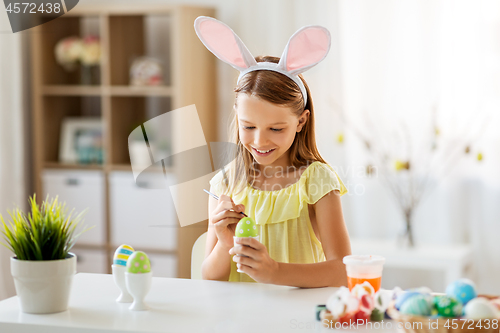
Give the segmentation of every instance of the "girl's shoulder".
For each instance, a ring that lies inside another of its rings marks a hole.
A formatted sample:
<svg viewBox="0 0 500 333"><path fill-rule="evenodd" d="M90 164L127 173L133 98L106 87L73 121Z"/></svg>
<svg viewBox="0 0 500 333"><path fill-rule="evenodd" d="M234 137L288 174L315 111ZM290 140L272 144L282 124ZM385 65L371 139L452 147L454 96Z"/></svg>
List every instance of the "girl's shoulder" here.
<svg viewBox="0 0 500 333"><path fill-rule="evenodd" d="M328 175L332 176L337 174L336 173L332 166L331 167L328 163L324 163L320 161L311 161L313 162L309 162L306 166L300 167L304 169L301 175L301 176L310 177L321 175Z"/></svg>
<svg viewBox="0 0 500 333"><path fill-rule="evenodd" d="M314 197L314 193L322 193L319 195L323 195L333 189L338 190L342 196L347 193L347 189L335 170L332 166L327 163L324 163L320 161L315 161L308 165L301 175L299 182L302 186L306 190L310 197Z"/></svg>

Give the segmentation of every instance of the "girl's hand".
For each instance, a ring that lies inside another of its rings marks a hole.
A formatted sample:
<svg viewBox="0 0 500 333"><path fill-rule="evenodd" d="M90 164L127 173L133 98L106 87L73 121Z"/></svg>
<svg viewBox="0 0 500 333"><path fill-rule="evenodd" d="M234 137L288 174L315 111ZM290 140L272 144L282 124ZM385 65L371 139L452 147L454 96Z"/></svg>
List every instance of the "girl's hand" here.
<svg viewBox="0 0 500 333"><path fill-rule="evenodd" d="M240 244L230 249L229 253L233 255L233 261L237 263L237 267L256 281L263 283L272 283L272 277L277 275L279 267L279 263L270 258L266 247L254 238L241 237L243 238L237 238L236 243ZM248 257L238 256L236 254L247 256Z"/></svg>
<svg viewBox="0 0 500 333"><path fill-rule="evenodd" d="M231 198L225 195L221 195L219 198L218 204L215 210L211 214L209 218L209 227L215 227L215 232L219 242L226 248L230 248L234 245L233 237L235 234L236 225L243 216L240 212L244 212L244 205L235 205Z"/></svg>

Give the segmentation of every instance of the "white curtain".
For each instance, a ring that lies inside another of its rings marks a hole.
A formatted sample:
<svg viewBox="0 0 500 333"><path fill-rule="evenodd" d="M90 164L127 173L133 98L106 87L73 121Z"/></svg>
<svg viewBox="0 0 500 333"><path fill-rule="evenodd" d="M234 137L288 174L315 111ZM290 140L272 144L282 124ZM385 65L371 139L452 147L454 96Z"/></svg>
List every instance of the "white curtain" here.
<svg viewBox="0 0 500 333"><path fill-rule="evenodd" d="M20 33L15 34L9 32L10 28L6 12L0 9L0 212L7 221L9 217L6 210L11 210L18 205L22 208L27 199L25 191L25 169L24 160L25 150L23 108L22 99L30 97L22 94L22 64L23 56L21 49L22 37ZM0 300L14 295L13 281L10 272L9 258L12 254L4 246L0 245Z"/></svg>
<svg viewBox="0 0 500 333"><path fill-rule="evenodd" d="M500 263L497 258L500 253L500 243L494 235L500 234L500 211L498 204L500 197L500 138L498 130L500 123L500 2L493 1L451 0L429 1L365 0L340 0L339 5L339 31L342 86L340 109L355 125L359 125L375 136L375 141L385 141L392 153L402 151L400 143L406 134L415 147L430 137L432 107L437 107L439 135L457 143L480 128L482 135L473 138L471 153L458 160L454 167L445 170L446 177L437 176L440 164L434 166L435 180L441 184L434 192L428 194L416 212L414 224L416 242L422 246L429 244L471 244L474 249L474 278L481 292L499 294L500 287L494 279L500 275ZM349 229L354 236L394 239L402 227L403 217L385 186L377 179L369 179L360 171L370 161L362 143L346 129L346 154L345 173L353 191L344 201ZM417 156L415 167L424 163L425 155ZM480 151L485 158L479 163L475 158Z"/></svg>

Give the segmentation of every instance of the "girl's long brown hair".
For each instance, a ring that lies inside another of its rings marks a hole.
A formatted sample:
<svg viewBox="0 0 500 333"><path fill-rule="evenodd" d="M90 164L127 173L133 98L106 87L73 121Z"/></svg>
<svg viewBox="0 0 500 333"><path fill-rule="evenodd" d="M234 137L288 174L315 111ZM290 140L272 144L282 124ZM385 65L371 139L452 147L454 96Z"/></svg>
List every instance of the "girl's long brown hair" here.
<svg viewBox="0 0 500 333"><path fill-rule="evenodd" d="M236 111L237 96L242 93L248 94L277 105L291 108L293 113L298 117L307 109L310 111L309 118L300 132L296 133L294 141L288 151L292 167L299 168L306 166L316 161L326 163L318 151L315 138L315 122L313 103L308 85L300 74L299 76L307 90L307 103L305 107L301 91L295 82L283 74L268 70L256 70L248 73L242 77L238 85L234 90L236 94L235 98L234 115L231 125L231 135L230 142L236 144L236 148L228 159L232 161L223 169L224 179L224 193L228 195L239 193L248 184L252 185L256 171L255 167L256 163L252 155L242 144L239 137L239 126ZM255 61L279 63L280 57L266 56L257 56Z"/></svg>

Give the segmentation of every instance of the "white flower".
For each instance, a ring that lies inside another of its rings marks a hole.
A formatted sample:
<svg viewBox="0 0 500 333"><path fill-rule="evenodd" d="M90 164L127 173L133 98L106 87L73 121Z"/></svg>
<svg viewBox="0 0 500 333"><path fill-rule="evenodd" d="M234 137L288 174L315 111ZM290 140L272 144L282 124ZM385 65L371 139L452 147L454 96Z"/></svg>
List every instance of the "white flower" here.
<svg viewBox="0 0 500 333"><path fill-rule="evenodd" d="M358 284L354 286L352 290L352 294L357 298L359 299L365 294L367 294L372 296L376 293L375 292L373 287L369 282L365 281L362 284Z"/></svg>
<svg viewBox="0 0 500 333"><path fill-rule="evenodd" d="M80 58L82 64L87 65L98 65L100 61L101 55L101 48L100 43L98 38L94 36L89 36L84 39L83 43L83 47Z"/></svg>
<svg viewBox="0 0 500 333"><path fill-rule="evenodd" d="M74 65L79 61L81 54L83 50L83 44L80 38L73 36L72 37L68 37L61 40L56 44L55 51L55 56L58 63L63 66L66 70L70 70L74 69Z"/></svg>
<svg viewBox="0 0 500 333"><path fill-rule="evenodd" d="M390 290L380 289L375 293L374 297L375 303L375 308L377 308L380 312L384 312L386 311L393 296L393 291Z"/></svg>
<svg viewBox="0 0 500 333"><path fill-rule="evenodd" d="M330 296L326 303L326 307L332 314L336 318L342 316L343 314L356 311L359 307L359 300L352 295L351 294L348 288L344 287L340 287L335 293Z"/></svg>
<svg viewBox="0 0 500 333"><path fill-rule="evenodd" d="M71 36L61 40L56 44L55 53L56 61L68 71L72 70L76 68L76 63L80 62L85 65L98 65L101 57L101 48L99 38L95 36L89 36L83 39L83 40L76 36Z"/></svg>

